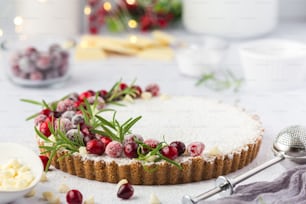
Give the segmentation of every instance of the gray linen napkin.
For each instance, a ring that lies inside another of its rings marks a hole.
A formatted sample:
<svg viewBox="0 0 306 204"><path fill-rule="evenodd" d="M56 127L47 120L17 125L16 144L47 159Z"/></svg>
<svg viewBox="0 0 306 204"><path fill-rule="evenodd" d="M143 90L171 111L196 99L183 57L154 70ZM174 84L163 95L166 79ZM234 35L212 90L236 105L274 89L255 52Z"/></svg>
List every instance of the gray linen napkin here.
<svg viewBox="0 0 306 204"><path fill-rule="evenodd" d="M255 204L306 204L306 165L302 165L304 166L299 166L285 172L278 178L271 182L257 182L245 185L241 185L236 188L233 195L216 200L212 201L205 201L200 203L205 204Z"/></svg>

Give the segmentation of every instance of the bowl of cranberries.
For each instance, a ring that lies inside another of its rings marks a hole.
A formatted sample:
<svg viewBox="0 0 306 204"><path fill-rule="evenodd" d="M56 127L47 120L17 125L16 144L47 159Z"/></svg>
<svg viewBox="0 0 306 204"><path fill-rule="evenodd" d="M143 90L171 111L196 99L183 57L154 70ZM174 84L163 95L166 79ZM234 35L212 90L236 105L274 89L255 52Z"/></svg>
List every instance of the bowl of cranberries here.
<svg viewBox="0 0 306 204"><path fill-rule="evenodd" d="M47 39L37 39L15 40L5 40L1 46L3 53L6 70L11 81L18 85L32 87L43 87L56 85L60 85L69 78L69 68L71 45L69 48L67 41L61 42L49 38Z"/></svg>

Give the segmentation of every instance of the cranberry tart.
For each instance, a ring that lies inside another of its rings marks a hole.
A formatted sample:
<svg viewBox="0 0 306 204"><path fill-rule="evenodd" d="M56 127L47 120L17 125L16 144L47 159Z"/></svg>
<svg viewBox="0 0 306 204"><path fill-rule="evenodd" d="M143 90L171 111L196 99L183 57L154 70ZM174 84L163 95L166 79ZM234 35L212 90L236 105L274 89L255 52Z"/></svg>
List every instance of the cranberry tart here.
<svg viewBox="0 0 306 204"><path fill-rule="evenodd" d="M50 160L46 168L51 164L56 168L73 175L97 181L116 183L122 179L127 179L131 184L154 185L189 183L213 178L233 172L247 165L256 157L262 140L263 128L257 116L249 114L240 108L207 98L186 96L182 97L174 96L163 96L159 94L159 87L155 84L149 85L144 89L134 84L128 85L118 81L110 90L86 91L79 94L73 93L60 100L48 104L44 101L40 102L22 99L26 102L42 105L43 109L37 114L29 118L35 118L35 130L41 153L49 156Z"/></svg>

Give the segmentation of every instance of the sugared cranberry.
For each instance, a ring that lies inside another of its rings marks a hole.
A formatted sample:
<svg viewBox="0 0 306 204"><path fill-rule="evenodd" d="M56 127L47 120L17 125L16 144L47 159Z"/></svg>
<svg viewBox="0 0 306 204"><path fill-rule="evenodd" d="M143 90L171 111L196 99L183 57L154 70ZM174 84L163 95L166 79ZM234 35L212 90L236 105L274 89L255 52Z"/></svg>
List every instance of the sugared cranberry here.
<svg viewBox="0 0 306 204"><path fill-rule="evenodd" d="M197 156L201 155L205 147L205 145L201 142L194 142L190 144L189 144L187 148L187 152L192 156Z"/></svg>
<svg viewBox="0 0 306 204"><path fill-rule="evenodd" d="M100 139L104 144L106 148L107 146L111 141L112 143L112 139L106 136L102 136Z"/></svg>
<svg viewBox="0 0 306 204"><path fill-rule="evenodd" d="M142 151L143 154L146 154L152 149L155 149L158 145L159 143L159 141L154 139L148 139L144 141L144 144L148 145L151 149L150 149L148 148L143 148Z"/></svg>
<svg viewBox="0 0 306 204"><path fill-rule="evenodd" d="M124 83L120 83L119 87L121 91L122 90L126 90L124 89L128 88L128 85Z"/></svg>
<svg viewBox="0 0 306 204"><path fill-rule="evenodd" d="M39 130L44 136L49 137L51 134L51 132L48 125L49 125L49 121L47 119L46 121L41 123L39 127Z"/></svg>
<svg viewBox="0 0 306 204"><path fill-rule="evenodd" d="M182 155L185 151L186 149L186 147L184 143L180 141L173 141L175 142L171 142L170 145L171 146L172 146L176 147L178 152L178 156Z"/></svg>
<svg viewBox="0 0 306 204"><path fill-rule="evenodd" d="M44 170L49 170L47 169L46 168L47 164L49 160L49 158L47 156L43 155L39 155L40 158L42 162Z"/></svg>
<svg viewBox="0 0 306 204"><path fill-rule="evenodd" d="M107 97L108 91L104 90L100 90L99 92L99 96L105 99L106 95Z"/></svg>
<svg viewBox="0 0 306 204"><path fill-rule="evenodd" d="M80 114L77 114L73 116L71 120L73 125L76 126L80 124L83 124L84 122L84 116Z"/></svg>
<svg viewBox="0 0 306 204"><path fill-rule="evenodd" d="M44 80L43 79L44 77L42 73L38 71L34 71L30 73L29 78L34 81Z"/></svg>
<svg viewBox="0 0 306 204"><path fill-rule="evenodd" d="M138 141L143 142L143 137L141 135L133 134L129 134L131 135L126 135L124 139L123 144L130 143Z"/></svg>
<svg viewBox="0 0 306 204"><path fill-rule="evenodd" d="M46 120L47 116L42 114L40 114L35 118L34 123L36 126L40 124Z"/></svg>
<svg viewBox="0 0 306 204"><path fill-rule="evenodd" d="M36 63L37 68L41 70L45 70L49 68L51 64L51 59L49 55L50 54L41 54L37 60Z"/></svg>
<svg viewBox="0 0 306 204"><path fill-rule="evenodd" d="M89 141L88 141L86 145L86 149L90 154L94 154L101 155L105 152L105 148L104 144L99 140L97 139L93 139Z"/></svg>
<svg viewBox="0 0 306 204"><path fill-rule="evenodd" d="M73 190L69 190L66 195L66 200L68 204L82 204L83 200L83 196L82 196L81 192L75 189L71 189Z"/></svg>
<svg viewBox="0 0 306 204"><path fill-rule="evenodd" d="M124 183L126 184L122 184L119 188L117 194L118 197L124 199L128 199L132 197L134 193L134 189L132 185L128 183Z"/></svg>
<svg viewBox="0 0 306 204"><path fill-rule="evenodd" d="M159 91L160 89L158 85L156 84L151 84L147 86L145 90L146 91L151 93L153 97L154 96L158 96L159 95Z"/></svg>
<svg viewBox="0 0 306 204"><path fill-rule="evenodd" d="M140 86L135 85L131 87L136 91L136 97L140 97L142 93L142 90Z"/></svg>
<svg viewBox="0 0 306 204"><path fill-rule="evenodd" d="M122 144L116 141L114 141L110 142L106 147L106 150L105 151L108 156L115 158L120 157L122 153Z"/></svg>
<svg viewBox="0 0 306 204"><path fill-rule="evenodd" d="M136 158L138 157L137 150L138 146L135 142L132 142L124 144L124 154L129 158Z"/></svg>
<svg viewBox="0 0 306 204"><path fill-rule="evenodd" d="M81 132L77 129L71 129L66 132L66 137L72 141L75 141L84 139L84 136L82 132Z"/></svg>
<svg viewBox="0 0 306 204"><path fill-rule="evenodd" d="M74 105L74 101L68 98L64 100L58 102L57 106L56 111L61 112L61 113L67 111L67 110L71 110L75 109Z"/></svg>
<svg viewBox="0 0 306 204"><path fill-rule="evenodd" d="M91 90L87 90L89 91L86 91L80 94L79 96L79 100L84 101L85 97L87 99L88 98L95 95L95 92Z"/></svg>
<svg viewBox="0 0 306 204"><path fill-rule="evenodd" d="M176 159L178 156L178 151L176 147L172 146L167 146L163 147L160 151L162 155L172 160Z"/></svg>

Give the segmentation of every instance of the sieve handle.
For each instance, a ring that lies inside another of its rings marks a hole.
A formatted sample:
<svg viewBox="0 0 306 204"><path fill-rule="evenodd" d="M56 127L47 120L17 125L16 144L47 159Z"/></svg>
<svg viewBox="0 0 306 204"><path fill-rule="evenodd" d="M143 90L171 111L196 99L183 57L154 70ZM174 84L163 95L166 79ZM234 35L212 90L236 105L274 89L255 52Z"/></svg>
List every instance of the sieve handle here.
<svg viewBox="0 0 306 204"><path fill-rule="evenodd" d="M234 187L239 183L258 173L267 168L279 162L285 158L283 154L279 154L274 158L266 162L259 166L252 169L241 175L231 179L224 176L219 176L216 181L216 187L206 192L201 194L194 197L187 195L184 196L182 202L184 204L195 204L202 200L206 199L216 194L224 191L228 195L232 194L233 190Z"/></svg>

